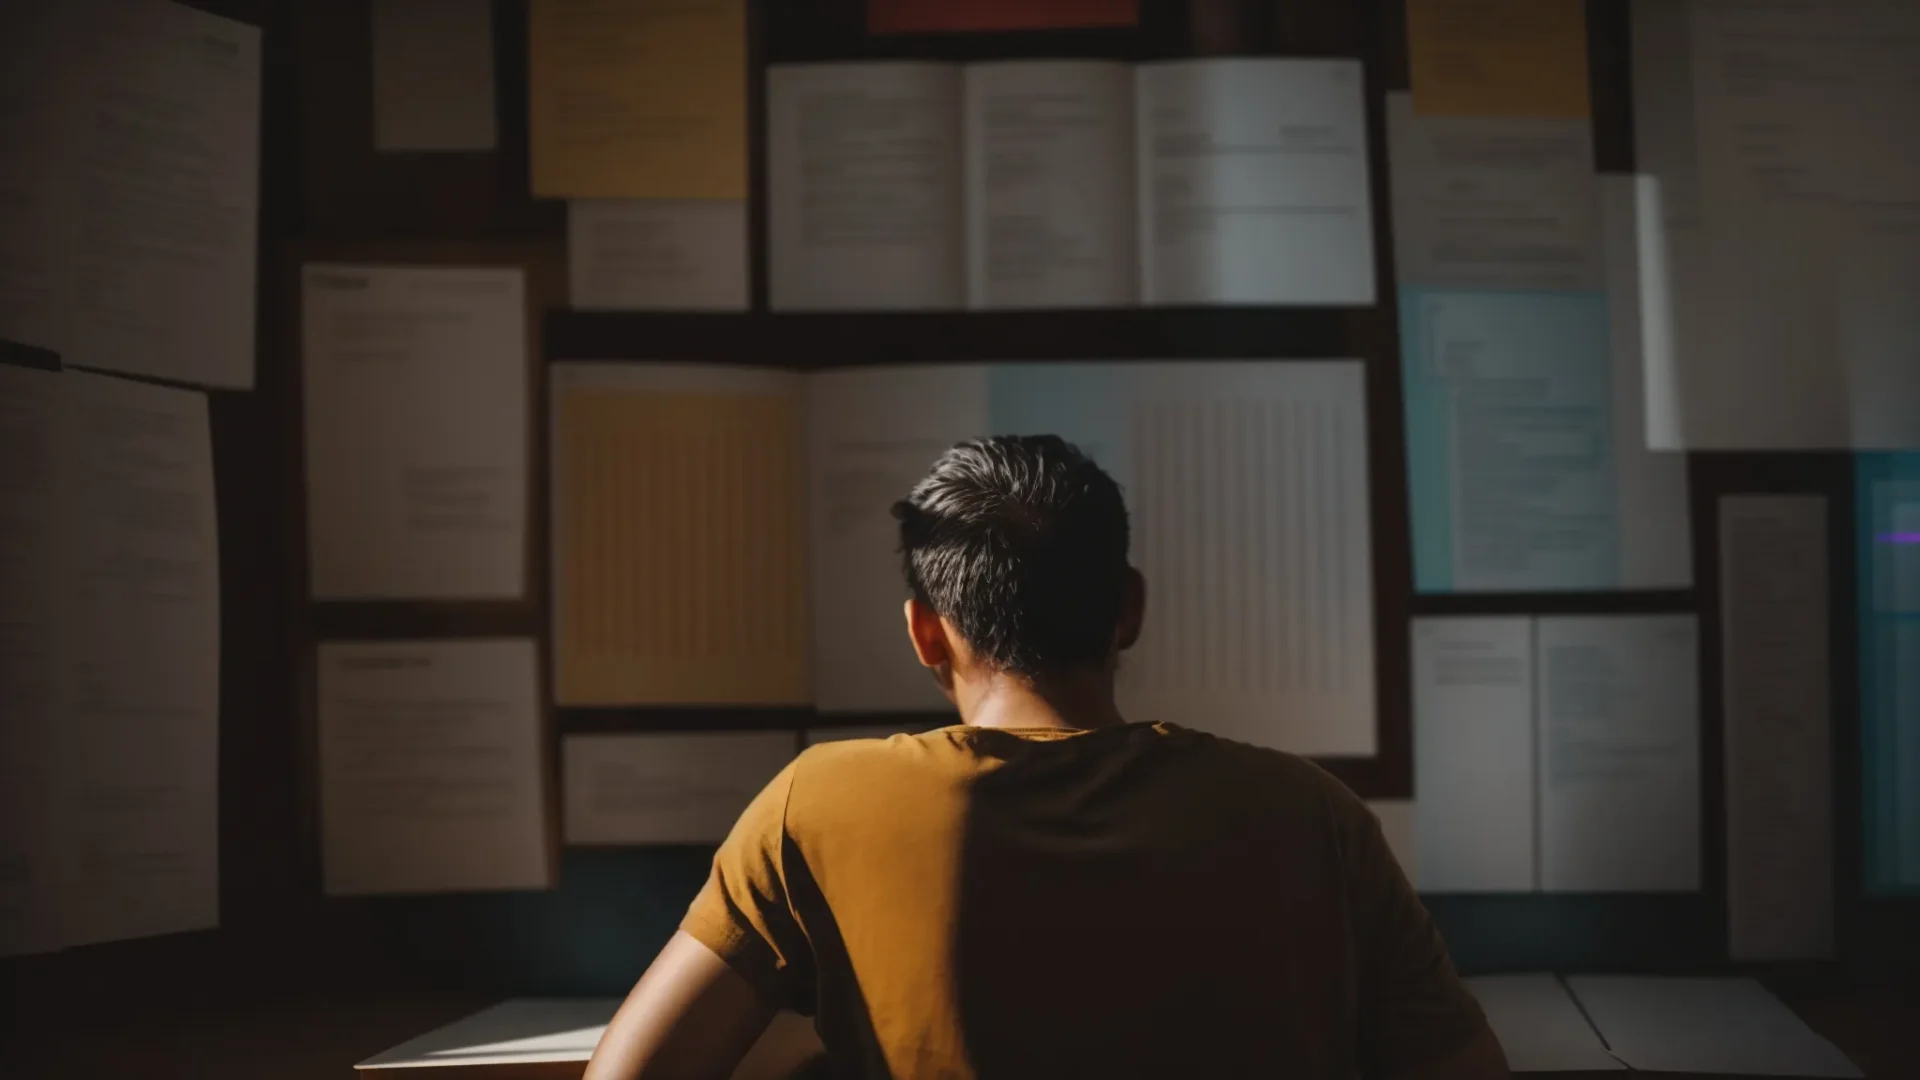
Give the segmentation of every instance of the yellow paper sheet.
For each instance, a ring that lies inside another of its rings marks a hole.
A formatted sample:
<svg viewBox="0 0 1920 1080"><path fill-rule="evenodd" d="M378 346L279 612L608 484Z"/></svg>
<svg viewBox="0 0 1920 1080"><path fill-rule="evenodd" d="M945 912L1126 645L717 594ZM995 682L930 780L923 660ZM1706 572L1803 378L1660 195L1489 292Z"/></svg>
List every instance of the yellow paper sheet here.
<svg viewBox="0 0 1920 1080"><path fill-rule="evenodd" d="M573 387L555 387L554 438L555 682L560 705L803 705L811 701L806 576L807 559L802 427L797 399L786 396Z"/></svg>
<svg viewBox="0 0 1920 1080"><path fill-rule="evenodd" d="M1590 113L1585 0L1407 0L1407 24L1413 110L1418 116L1587 117Z"/></svg>
<svg viewBox="0 0 1920 1080"><path fill-rule="evenodd" d="M533 0L530 7L529 48L532 191L537 198L745 199L747 195L747 37L745 0Z"/></svg>

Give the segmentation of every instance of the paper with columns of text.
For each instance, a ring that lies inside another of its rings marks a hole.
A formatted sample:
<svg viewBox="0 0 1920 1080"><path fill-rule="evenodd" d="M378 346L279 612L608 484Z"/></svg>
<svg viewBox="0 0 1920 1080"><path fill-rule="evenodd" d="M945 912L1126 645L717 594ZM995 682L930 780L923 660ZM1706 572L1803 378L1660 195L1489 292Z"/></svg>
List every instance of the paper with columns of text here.
<svg viewBox="0 0 1920 1080"><path fill-rule="evenodd" d="M812 700L808 623L805 433L800 376L776 369L637 363L569 363L550 366L552 424L553 647L556 702L565 705L805 705Z"/></svg>
<svg viewBox="0 0 1920 1080"><path fill-rule="evenodd" d="M315 599L514 599L525 594L528 520L528 381L525 274L520 268L413 267L310 264L302 269L302 365L310 591Z"/></svg>
<svg viewBox="0 0 1920 1080"><path fill-rule="evenodd" d="M1465 893L1687 891L1699 888L1697 672L1693 616L1432 617L1416 620L1414 631L1415 816L1423 891Z"/></svg>
<svg viewBox="0 0 1920 1080"><path fill-rule="evenodd" d="M1727 495L1720 499L1720 520L1726 830L1729 954L1737 960L1828 958L1834 947L1830 697L1826 498L1818 495Z"/></svg>
<svg viewBox="0 0 1920 1080"><path fill-rule="evenodd" d="M796 734L782 731L681 734L570 735L563 741L563 778L566 842L571 845L712 844L724 840L742 811L796 755Z"/></svg>
<svg viewBox="0 0 1920 1080"><path fill-rule="evenodd" d="M579 199L637 198L743 200L748 197L747 0L649 0L614 5L597 0L531 0L528 25L531 188L535 197Z"/></svg>
<svg viewBox="0 0 1920 1080"><path fill-rule="evenodd" d="M214 472L206 395L96 375L68 373L64 379L64 643L60 826L67 841L61 918L65 945L76 945L214 927L219 916L217 815L220 687L220 584Z"/></svg>
<svg viewBox="0 0 1920 1080"><path fill-rule="evenodd" d="M318 713L324 889L329 896L542 889L552 883L537 648L532 639L324 642L318 649Z"/></svg>
<svg viewBox="0 0 1920 1080"><path fill-rule="evenodd" d="M1372 754L1375 745L1371 571L1363 383L1359 363L1347 361L1029 363L935 369L867 368L812 376L816 641L822 707L879 712L947 707L905 642L900 605L905 598L888 506L910 488L947 444L970 435L1055 433L1079 446L1121 484L1131 515L1134 558L1155 596L1140 643L1122 659L1121 708L1137 720L1172 719L1231 737L1308 754Z"/></svg>

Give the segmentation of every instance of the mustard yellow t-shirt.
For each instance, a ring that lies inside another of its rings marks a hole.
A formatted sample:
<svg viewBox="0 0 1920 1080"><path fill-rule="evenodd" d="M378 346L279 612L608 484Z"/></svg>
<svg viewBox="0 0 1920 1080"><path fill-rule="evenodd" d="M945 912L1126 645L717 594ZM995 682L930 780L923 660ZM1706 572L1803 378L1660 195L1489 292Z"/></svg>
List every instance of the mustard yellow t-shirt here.
<svg viewBox="0 0 1920 1080"><path fill-rule="evenodd" d="M1305 760L1160 723L1085 731L1005 730L955 726L921 735L821 744L799 756L750 805L716 856L711 877L681 925L775 1001L813 1017L837 1075L906 1078L1207 1077L1345 1078L1386 1074L1453 1052L1486 1024L1366 806L1330 775Z"/></svg>

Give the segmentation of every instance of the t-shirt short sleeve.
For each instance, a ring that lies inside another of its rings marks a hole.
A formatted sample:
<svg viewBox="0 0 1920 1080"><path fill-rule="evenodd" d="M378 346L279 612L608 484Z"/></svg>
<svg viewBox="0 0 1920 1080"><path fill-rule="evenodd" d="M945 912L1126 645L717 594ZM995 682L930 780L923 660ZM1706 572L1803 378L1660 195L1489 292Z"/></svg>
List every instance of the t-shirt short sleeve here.
<svg viewBox="0 0 1920 1080"><path fill-rule="evenodd" d="M786 833L785 818L797 761L790 764L754 798L717 851L708 879L683 918L680 929L702 943L752 984L766 1000L783 1007L808 1011L813 981L810 948L790 902L786 873L789 862L798 858Z"/></svg>
<svg viewBox="0 0 1920 1080"><path fill-rule="evenodd" d="M1377 818L1357 797L1335 802L1343 821L1344 856L1356 938L1358 1058L1364 1076L1391 1075L1435 1062L1455 1052L1486 1028L1485 1015L1458 975L1432 919L1389 848Z"/></svg>

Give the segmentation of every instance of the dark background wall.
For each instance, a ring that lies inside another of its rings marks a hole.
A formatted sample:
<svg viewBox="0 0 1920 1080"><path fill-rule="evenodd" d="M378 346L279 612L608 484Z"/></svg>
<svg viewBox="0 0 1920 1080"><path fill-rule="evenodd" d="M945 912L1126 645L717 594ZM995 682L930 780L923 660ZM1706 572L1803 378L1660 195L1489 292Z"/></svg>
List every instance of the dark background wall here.
<svg viewBox="0 0 1920 1080"><path fill-rule="evenodd" d="M197 5L266 29L258 385L252 394L212 393L222 569L221 930L0 962L0 982L14 1007L202 997L212 1001L288 988L587 994L622 992L670 932L704 875L710 849L565 851L555 891L533 894L329 901L320 896L308 656L316 637L538 632L540 610L452 610L399 606L310 607L303 593L294 272L301 258L474 258L502 252L538 265L536 280L558 306L565 206L527 197L526 2L494 0L499 151L485 154L376 154L373 150L368 0L198 0ZM1920 915L1912 902L1861 898L1851 459L1842 454L1692 456L1695 589L1661 593L1417 597L1412 593L1381 94L1408 84L1400 0L1144 0L1138 30L866 39L860 0L757 0L754 126L758 131L763 62L874 57L973 59L1024 56L1344 55L1366 61L1382 304L1359 311L832 317L799 339L764 316L676 317L549 314L543 332L548 357L757 354L759 361L810 366L890 353L933 358L955 339L1026 356L1088 355L1145 333L1161 355L1356 356L1367 361L1371 423L1382 756L1335 769L1369 799L1414 796L1410 763L1407 619L1415 614L1697 611L1701 618L1704 890L1691 896L1448 896L1429 899L1463 970L1725 970L1716 503L1725 492L1819 492L1830 501L1840 963L1815 969L1875 981L1910 977L1920 956ZM1633 169L1626 0L1588 0L1596 159L1603 172ZM654 714L561 714L556 731L697 724L702 718ZM762 172L755 140L755 297L764 298Z"/></svg>

